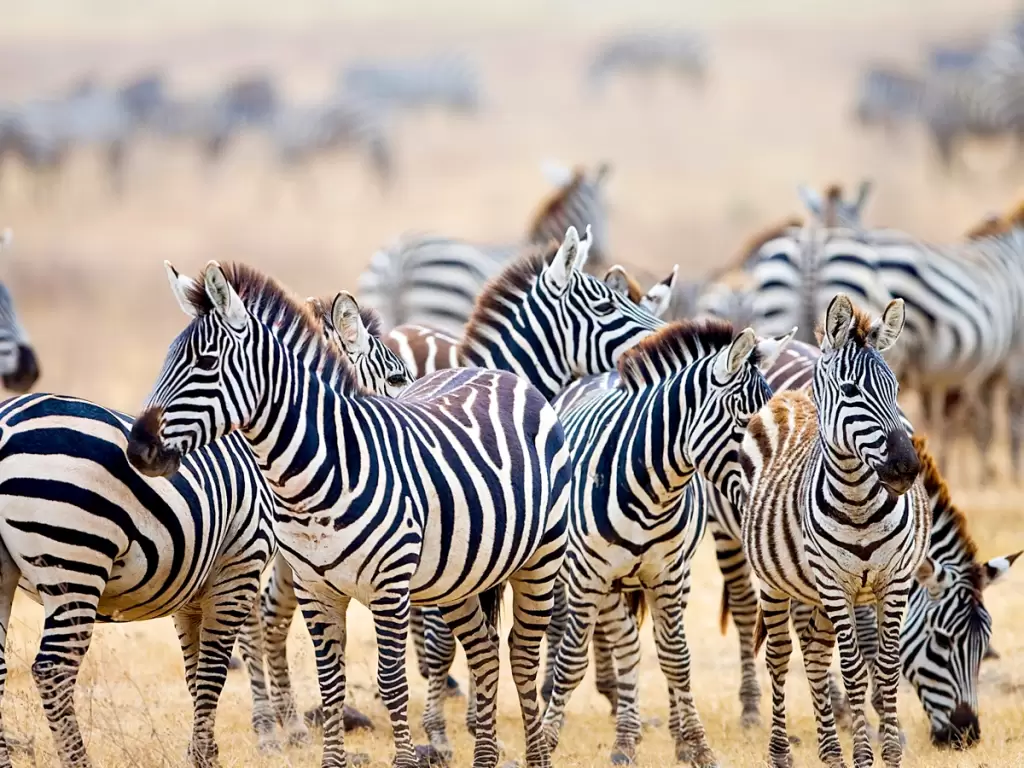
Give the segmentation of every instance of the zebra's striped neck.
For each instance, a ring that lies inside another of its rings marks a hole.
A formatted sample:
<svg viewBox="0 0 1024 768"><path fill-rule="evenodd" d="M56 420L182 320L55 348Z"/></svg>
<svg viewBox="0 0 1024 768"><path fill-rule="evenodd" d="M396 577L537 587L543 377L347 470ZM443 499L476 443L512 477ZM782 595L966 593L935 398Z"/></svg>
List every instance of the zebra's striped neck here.
<svg viewBox="0 0 1024 768"><path fill-rule="evenodd" d="M811 481L820 508L845 516L855 523L867 520L883 507L891 506L893 498L881 483L874 471L858 458L841 454L828 446L822 439L819 428L819 458L815 463Z"/></svg>

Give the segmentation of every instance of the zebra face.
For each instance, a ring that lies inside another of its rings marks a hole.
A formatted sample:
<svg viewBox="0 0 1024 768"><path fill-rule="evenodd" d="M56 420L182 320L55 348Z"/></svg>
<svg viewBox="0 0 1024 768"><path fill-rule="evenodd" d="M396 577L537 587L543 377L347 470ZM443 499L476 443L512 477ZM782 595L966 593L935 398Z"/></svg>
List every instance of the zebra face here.
<svg viewBox="0 0 1024 768"><path fill-rule="evenodd" d="M184 311L194 318L189 325L172 343L152 393L132 428L127 452L129 460L137 470L150 476L171 476L177 471L182 456L208 444L249 421L255 409L261 382L255 381L251 372L260 370L248 360L261 354L255 343L255 320L248 312L218 266L211 263L205 271L205 283L201 288L191 279L179 275L170 264L166 263L173 291ZM212 306L211 310L197 308L197 297L205 295Z"/></svg>
<svg viewBox="0 0 1024 768"><path fill-rule="evenodd" d="M826 316L821 357L815 367L812 391L818 412L819 432L834 456L862 463L874 471L883 485L892 493L901 495L911 488L920 470L920 461L901 418L897 403L898 385L896 377L880 355L894 343L903 327L904 313L902 300L891 301L878 321L871 324L866 315L854 309L848 297L841 293L830 302Z"/></svg>

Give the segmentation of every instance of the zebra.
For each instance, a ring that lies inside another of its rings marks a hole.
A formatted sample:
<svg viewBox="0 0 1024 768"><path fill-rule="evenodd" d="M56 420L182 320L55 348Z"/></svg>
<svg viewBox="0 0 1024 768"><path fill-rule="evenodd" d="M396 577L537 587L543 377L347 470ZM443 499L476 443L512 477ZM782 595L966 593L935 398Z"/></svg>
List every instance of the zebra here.
<svg viewBox="0 0 1024 768"><path fill-rule="evenodd" d="M858 186L857 196L848 202L844 199L842 187L837 184L832 184L827 187L824 196L803 184L798 186L798 195L810 214L821 226L832 228L860 229L862 225L863 211L872 190L872 181L864 178Z"/></svg>
<svg viewBox="0 0 1024 768"><path fill-rule="evenodd" d="M338 80L338 94L343 97L353 97L387 108L415 109L430 106L438 106L460 113L473 113L479 109L481 101L479 77L471 62L461 57L443 56L423 60L384 62L362 61L351 64L340 73Z"/></svg>
<svg viewBox="0 0 1024 768"><path fill-rule="evenodd" d="M589 263L594 270L603 266L607 257L606 207L604 199L604 183L610 168L603 163L592 174L581 168L566 175L549 170L548 175L555 176L556 190L544 201L528 226L525 242L493 247L479 246L448 238L432 236L404 236L391 246L376 252L359 279L357 294L362 305L377 309L387 328L409 324L435 329L459 338L479 296L488 281L519 255L536 246L545 247L552 239L561 242L569 225L582 232L588 225L592 232Z"/></svg>
<svg viewBox="0 0 1024 768"><path fill-rule="evenodd" d="M136 125L144 125L148 123L157 111L166 100L166 86L163 74L158 71L151 71L135 77L117 88L117 97Z"/></svg>
<svg viewBox="0 0 1024 768"><path fill-rule="evenodd" d="M44 608L43 640L31 668L62 766L90 766L75 714L74 695L76 679L96 622L125 622L173 616L184 656L186 680L193 700L193 726L187 757L196 766L213 766L218 761L213 722L236 634L251 612L263 572L276 546L270 517L274 500L241 436L229 436L182 459L179 472L169 480L141 477L125 459L133 418L88 401L60 395L36 394L13 397L0 407L0 695L8 672L3 653L14 595L18 585ZM253 723L265 747L272 748L273 714L266 710L253 710ZM0 738L0 766L11 766L6 742Z"/></svg>
<svg viewBox="0 0 1024 768"><path fill-rule="evenodd" d="M27 393L36 383L40 374L40 369L35 351L15 309L13 298L5 282L0 282L0 381L5 389L17 393ZM10 249L13 242L13 231L8 227L0 231L0 254Z"/></svg>
<svg viewBox="0 0 1024 768"><path fill-rule="evenodd" d="M626 72L630 70L648 72L663 69L669 70L689 79L698 86L703 85L707 73L709 56L707 41L696 32L677 32L656 34L652 33L622 35L606 41L593 56L588 67L586 78L589 88L594 91L600 90L611 75Z"/></svg>
<svg viewBox="0 0 1024 768"><path fill-rule="evenodd" d="M341 717L345 691L344 655L345 611L352 596L369 605L374 615L378 645L378 688L391 713L398 767L416 765L406 717L407 693L404 660L410 602L441 606L447 622L466 646L478 695L474 765L494 766L498 758L494 729L498 638L484 611L498 601L497 588L507 581L515 594L510 640L512 665L525 726L528 765L550 765L536 701L535 673L551 603L551 590L564 553L568 457L561 425L542 395L513 373L464 369L441 372L416 382L397 399L364 395L346 358L324 335L317 319L270 277L241 264L222 268L213 262L196 281L181 279L172 289L192 322L172 345L154 390L134 425L127 453L134 467L151 476L173 475L183 457L234 429L243 434L277 497L274 526L281 549L297 577L296 589L314 644L325 714L323 767L346 765ZM545 266L544 279L555 290L567 288L578 248Z"/></svg>
<svg viewBox="0 0 1024 768"><path fill-rule="evenodd" d="M699 766L715 762L693 703L689 678L689 653L681 626L689 588L689 561L704 533L706 508L702 490L683 496L696 472L738 504L741 474L735 457L746 421L766 403L772 394L760 370L769 368L789 338L758 340L750 328L735 336L728 322L671 324L621 357L618 369L619 384L562 416L573 460L569 510L569 539L562 574L568 597L568 624L557 650L553 691L544 716L545 734L553 748L557 744L567 700L586 672L588 647L601 604L620 579L638 580L651 606L660 661L680 716L674 725L677 759L689 759ZM634 704L638 667L632 664L619 681L619 722L612 762L632 762L640 727Z"/></svg>
<svg viewBox="0 0 1024 768"><path fill-rule="evenodd" d="M825 315L821 357L816 362L810 391L779 394L749 423L740 458L749 491L743 510L743 548L761 582L759 615L754 648L767 641L766 655L773 688L773 720L768 759L773 766L792 766L791 747L786 733L784 684L791 650L788 627L791 600L815 606L807 627L799 634L818 727L819 758L828 765L843 764L828 689L827 675L833 642L838 639L844 680L853 714L854 764L860 768L873 762L864 709L868 672L855 634L854 605L875 603L880 627L874 679L880 690L882 753L886 766L899 766L902 754L896 711L896 689L899 673L899 632L913 578L938 575L933 562L925 559L931 524L927 496L919 477L920 463L896 404L897 379L879 354L896 342L906 319L902 300L894 299L874 323L842 293L831 301Z"/></svg>

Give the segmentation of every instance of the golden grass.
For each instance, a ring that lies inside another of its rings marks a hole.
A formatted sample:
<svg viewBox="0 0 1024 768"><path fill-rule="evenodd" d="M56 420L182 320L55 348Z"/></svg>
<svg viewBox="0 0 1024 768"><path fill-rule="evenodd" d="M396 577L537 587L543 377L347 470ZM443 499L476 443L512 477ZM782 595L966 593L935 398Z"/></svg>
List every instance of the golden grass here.
<svg viewBox="0 0 1024 768"><path fill-rule="evenodd" d="M517 238L545 189L539 163L553 156L568 164L610 159L613 257L661 278L678 261L685 275L705 273L724 262L753 231L797 210L795 184L876 179L869 219L937 239L953 239L988 210L1002 210L1019 197L1019 181L1001 172L1005 151L971 148L975 178L951 180L936 170L923 138L912 132L894 147L850 125L851 94L861 62L882 57L912 63L924 38L917 20L879 24L864 16L849 26L828 24L827 15L722 24L712 36L713 70L703 94L664 78L630 87L617 82L600 98L583 93L584 62L598 37L582 23L473 27L482 17L465 16L455 28L437 23L325 23L299 30L288 18L324 8L314 2L286 12L255 3L250 26L263 31L184 33L171 6L200 28L225 17L188 18L189 4L155 4L152 17L124 9L123 25L102 26L103 7L53 1L17 5L32 11L4 15L7 41L0 49L0 95L19 98L62 86L85 70L112 78L166 61L182 90L207 87L227 74L262 65L283 73L290 94L307 100L324 91L341 61L361 54L410 55L441 47L462 49L481 63L489 103L480 117L460 119L429 113L396 125L398 183L385 196L359 160L342 154L304 174L282 178L255 137L247 137L208 181L197 171L192 153L147 142L132 156L128 198L118 203L108 199L91 157L76 158L56 199L37 206L22 169L6 167L0 183L0 225L15 228L15 248L3 254L3 272L37 347L43 371L40 389L77 394L131 412L145 396L169 343L184 321L165 285L162 258L192 273L208 259L243 259L272 271L303 296L351 287L372 250L405 230L423 229L494 242ZM99 628L79 682L78 710L95 766L179 765L184 757L192 716L175 634L169 620ZM966 755L932 750L922 712L912 692L902 691L901 710L909 741L905 766L1024 766L1024 574L1014 573L988 596L1001 660L983 666L981 693L983 744ZM695 563L693 601L687 616L697 704L723 765L756 766L766 752L766 730L740 731L736 639L717 633L720 580L707 542ZM40 609L19 597L11 631L5 725L12 732L34 736L38 765L55 765L52 743L28 672L39 636ZM957 492L984 557L1024 547L1024 493L1008 488ZM317 766L318 748L296 749L265 761L255 752L244 673L233 673L221 704L218 732L224 766ZM383 762L392 754L384 710L367 692L375 671L371 629L365 609L352 607L349 669L351 700L371 714L382 730L350 738L349 745ZM606 765L613 733L606 706L588 678L572 700L558 764ZM982 4L914 3L938 36L983 28L1010 4L995 0ZM793 659L791 729L803 739L796 764L816 765L809 701L799 664ZM642 708L646 715L668 716L664 683L645 629ZM502 679L499 733L513 756L521 755L522 739L515 694L507 674ZM292 649L302 707L317 698L306 631L297 627ZM675 762L666 727L649 732L639 750L642 766ZM462 703L448 707L460 765L469 765L471 745L461 724ZM418 721L425 685L413 676L412 720ZM74 36L84 29L81 42L48 44L46 37ZM116 35L139 28L145 33L132 41Z"/></svg>

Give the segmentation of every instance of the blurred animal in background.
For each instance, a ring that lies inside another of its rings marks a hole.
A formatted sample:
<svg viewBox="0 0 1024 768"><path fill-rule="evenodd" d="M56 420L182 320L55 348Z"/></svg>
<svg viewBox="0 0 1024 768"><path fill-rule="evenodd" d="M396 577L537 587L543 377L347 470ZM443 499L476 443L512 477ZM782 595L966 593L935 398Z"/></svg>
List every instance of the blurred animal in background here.
<svg viewBox="0 0 1024 768"><path fill-rule="evenodd" d="M631 74L649 75L661 71L667 71L699 87L703 85L707 74L709 54L707 40L702 36L690 30L660 33L631 33L611 38L601 45L593 56L587 70L586 81L589 88L595 92L603 89L610 77Z"/></svg>
<svg viewBox="0 0 1024 768"><path fill-rule="evenodd" d="M407 60L359 60L344 68L338 78L337 93L344 99L354 98L375 104L384 109L406 110L437 107L464 114L477 112L481 104L481 90L478 72L472 62L461 56L446 55L428 58Z"/></svg>
<svg viewBox="0 0 1024 768"><path fill-rule="evenodd" d="M5 389L18 393L28 392L38 379L40 372L35 352L15 310L12 296L5 283L0 282L0 379ZM13 234L11 228L5 228L0 234L0 253L8 251L13 243Z"/></svg>

